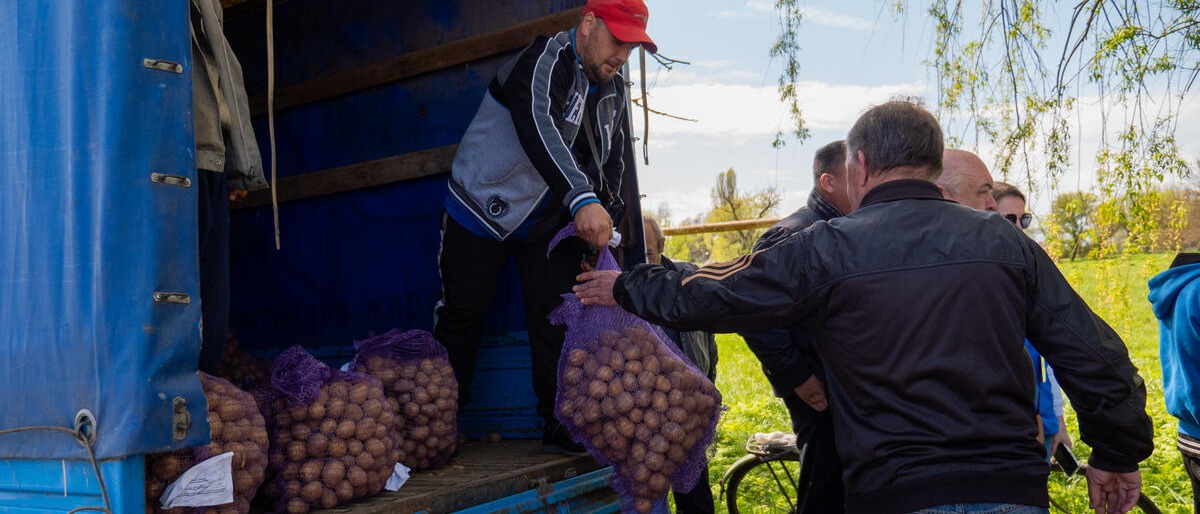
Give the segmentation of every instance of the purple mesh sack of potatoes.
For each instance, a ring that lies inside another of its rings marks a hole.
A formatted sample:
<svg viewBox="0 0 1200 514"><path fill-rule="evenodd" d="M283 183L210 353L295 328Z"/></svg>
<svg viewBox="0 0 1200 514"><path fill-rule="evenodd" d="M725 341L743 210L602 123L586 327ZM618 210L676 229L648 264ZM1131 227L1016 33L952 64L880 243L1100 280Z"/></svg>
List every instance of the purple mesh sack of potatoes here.
<svg viewBox="0 0 1200 514"><path fill-rule="evenodd" d="M268 478L262 490L272 512L303 514L312 510L327 509L376 494L383 489L398 457L397 413L394 405L387 403L380 380L366 374L333 370L298 346L292 346L275 360L269 385L256 396L266 419L270 441L268 456Z"/></svg>
<svg viewBox="0 0 1200 514"><path fill-rule="evenodd" d="M551 323L567 325L567 332L558 368L558 389L556 399L556 416L568 429L573 439L584 445L597 460L614 468L612 487L621 494L621 511L645 514L672 488L680 492L690 491L697 483L705 461L705 452L712 441L719 416L720 395L713 383L681 354L656 327L616 306L583 306L572 293L550 314ZM605 248L598 259L597 269L619 269L610 252ZM553 239L551 246L575 233L571 224Z"/></svg>
<svg viewBox="0 0 1200 514"><path fill-rule="evenodd" d="M450 462L457 455L459 438L457 426L458 384L444 347L426 330L394 330L355 343L356 354L348 369L369 374L381 380L387 399L396 403L404 425L401 429L401 444L399 460L411 469L419 471L439 468Z"/></svg>

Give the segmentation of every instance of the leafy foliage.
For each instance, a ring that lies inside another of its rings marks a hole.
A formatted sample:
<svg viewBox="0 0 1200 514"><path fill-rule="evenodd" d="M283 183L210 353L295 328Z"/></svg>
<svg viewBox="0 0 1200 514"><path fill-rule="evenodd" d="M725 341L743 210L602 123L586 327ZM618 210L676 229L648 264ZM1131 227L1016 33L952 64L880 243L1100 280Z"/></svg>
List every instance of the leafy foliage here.
<svg viewBox="0 0 1200 514"><path fill-rule="evenodd" d="M705 220L709 223L748 220L755 220L772 216L782 200L782 194L773 186L757 192L744 193L737 188L736 174L732 168L718 175L716 184L712 191L713 209ZM725 261L751 252L756 241L763 231L760 229L723 232L712 234L712 260Z"/></svg>
<svg viewBox="0 0 1200 514"><path fill-rule="evenodd" d="M782 194L773 186L758 191L744 192L738 188L736 172L730 168L724 172L718 174L715 185L711 191L712 210L695 218L684 220L682 225L763 219L774 216L782 200ZM665 254L671 258L702 264L710 262L728 260L751 252L763 229L745 230L675 236L667 238Z"/></svg>
<svg viewBox="0 0 1200 514"><path fill-rule="evenodd" d="M1099 202L1095 194L1082 192L1062 193L1055 197L1049 214L1042 226L1047 251L1057 258L1074 260L1078 258L1103 258L1119 253L1178 251L1200 247L1200 192L1186 188L1152 189L1139 194L1139 200L1127 205L1118 197Z"/></svg>
<svg viewBox="0 0 1200 514"><path fill-rule="evenodd" d="M795 122L795 126L789 134L800 142L807 140L810 134L799 105L799 99L796 93L796 87L800 74L800 48L796 41L803 15L795 0L776 0L776 8L779 14L781 31L769 54L773 58L782 58L783 66L778 83L779 98L788 107L790 118ZM783 131L778 131L773 142L775 148L783 147L787 141Z"/></svg>
<svg viewBox="0 0 1200 514"><path fill-rule="evenodd" d="M930 18L935 37L927 64L938 80L937 110L951 146L995 146L994 175L1024 184L1026 192L1045 186L1057 190L1057 181L1068 169L1094 166L1097 174L1097 226L1120 228L1115 237L1093 241L1100 255L1154 248L1154 228L1163 226L1153 208L1155 192L1167 179L1187 177L1190 171L1174 136L1182 105L1200 73L1200 3L1193 0L1098 0L1056 4L1033 0L1001 0L995 1L929 0L916 7ZM794 41L803 17L798 0L776 0L782 28L770 55L785 58L779 89L800 129L805 126L792 90L785 88L797 80L799 49ZM1100 127L1101 139L1095 162L1071 162L1079 134L1073 125ZM903 14L914 2L897 0L879 3L883 9ZM1054 19L1060 6L1068 16L1062 21Z"/></svg>
<svg viewBox="0 0 1200 514"><path fill-rule="evenodd" d="M1051 213L1043 225L1043 231L1046 237L1046 250L1053 256L1074 260L1078 257L1087 257L1095 246L1096 234L1096 198L1094 194L1083 192L1073 192L1058 195L1052 202Z"/></svg>

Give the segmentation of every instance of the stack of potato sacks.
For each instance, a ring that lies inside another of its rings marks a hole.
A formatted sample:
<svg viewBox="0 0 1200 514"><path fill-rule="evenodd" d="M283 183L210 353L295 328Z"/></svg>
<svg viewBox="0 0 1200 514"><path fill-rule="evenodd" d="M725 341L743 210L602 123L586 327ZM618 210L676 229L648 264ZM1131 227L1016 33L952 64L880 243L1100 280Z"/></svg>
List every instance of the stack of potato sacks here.
<svg viewBox="0 0 1200 514"><path fill-rule="evenodd" d="M691 491L704 467L705 451L712 440L719 414L720 395L714 385L667 341L661 331L616 306L584 306L570 294L551 315L551 322L567 325L567 335L559 365L555 416L568 428L574 440L584 445L599 462L614 466L613 486L622 496L622 511L648 513L671 487L680 492ZM597 269L616 269L616 264L609 251L602 250Z"/></svg>
<svg viewBox="0 0 1200 514"><path fill-rule="evenodd" d="M219 375L242 389L249 391L266 383L270 376L271 368L271 362L259 358L252 353L242 350L238 339L231 330L227 335Z"/></svg>
<svg viewBox="0 0 1200 514"><path fill-rule="evenodd" d="M203 512L207 514L245 514L249 512L251 500L264 479L264 473L267 467L268 437L263 416L259 413L253 396L223 379L200 373L200 379L207 401L211 443L205 446L168 453L152 454L146 457L146 513L179 512ZM194 464L227 452L233 452L232 473L234 488L234 503L200 509L177 508L165 510L160 508L159 500L166 487L177 479Z"/></svg>
<svg viewBox="0 0 1200 514"><path fill-rule="evenodd" d="M445 350L428 332L421 330L403 331L397 329L355 343L356 355L350 366L351 370L368 374L379 379L388 398L398 403L401 417L405 420L401 437L402 445L398 460L415 471L439 468L452 460L458 451L457 409L458 385Z"/></svg>
<svg viewBox="0 0 1200 514"><path fill-rule="evenodd" d="M292 346L275 360L269 387L259 392L271 436L269 476L263 491L272 511L300 514L319 509L327 509L375 494L382 490L398 459L400 425L404 422L397 414L398 403L385 397L379 380L366 374L333 370L297 346Z"/></svg>

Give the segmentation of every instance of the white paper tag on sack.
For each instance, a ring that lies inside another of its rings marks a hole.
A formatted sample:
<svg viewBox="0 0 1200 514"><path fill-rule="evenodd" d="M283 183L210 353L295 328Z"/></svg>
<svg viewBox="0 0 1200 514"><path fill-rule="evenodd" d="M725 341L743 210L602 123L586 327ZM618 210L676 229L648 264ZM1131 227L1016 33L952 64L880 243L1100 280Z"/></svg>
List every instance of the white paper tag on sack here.
<svg viewBox="0 0 1200 514"><path fill-rule="evenodd" d="M232 464L233 452L226 452L196 464L166 488L159 500L163 509L178 507L198 507L228 504L234 502L233 493Z"/></svg>
<svg viewBox="0 0 1200 514"><path fill-rule="evenodd" d="M385 490L393 492L398 491L406 482L410 476L410 468L401 463L396 463L394 467L392 475L388 479L385 485Z"/></svg>
<svg viewBox="0 0 1200 514"><path fill-rule="evenodd" d="M620 232L614 226L613 231L613 235L608 244L609 247L615 248L619 247L622 240L622 236Z"/></svg>

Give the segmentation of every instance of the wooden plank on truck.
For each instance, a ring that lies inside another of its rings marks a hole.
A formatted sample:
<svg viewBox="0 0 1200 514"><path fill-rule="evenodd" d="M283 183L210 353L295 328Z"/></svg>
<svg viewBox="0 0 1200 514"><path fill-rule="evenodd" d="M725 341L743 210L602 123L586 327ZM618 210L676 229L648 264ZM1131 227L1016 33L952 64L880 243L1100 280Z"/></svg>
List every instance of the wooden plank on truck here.
<svg viewBox="0 0 1200 514"><path fill-rule="evenodd" d="M550 35L575 25L581 14L583 8L574 8L496 30L408 53L357 68L329 74L299 84L275 89L274 109L278 111L408 78L521 48L529 44L536 35ZM252 115L257 116L267 113L267 95L258 95L249 100Z"/></svg>
<svg viewBox="0 0 1200 514"><path fill-rule="evenodd" d="M456 144L361 163L315 171L278 180L278 202L283 202L355 190L449 172L457 148ZM232 204L233 210L271 204L270 190L252 191L243 201Z"/></svg>
<svg viewBox="0 0 1200 514"><path fill-rule="evenodd" d="M365 500L313 513L342 514L370 514L426 512L433 514L453 512L529 491L544 483L554 483L603 468L591 457L577 457L545 453L540 450L541 440L511 440L498 443L464 442L460 456L447 466L437 470L414 473L407 483L397 492L383 492Z"/></svg>

